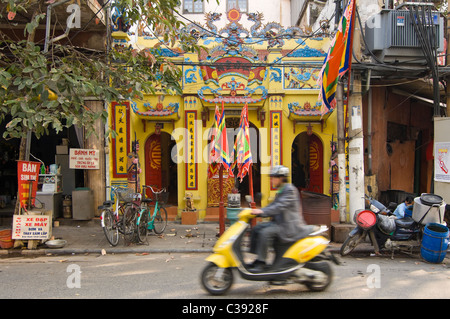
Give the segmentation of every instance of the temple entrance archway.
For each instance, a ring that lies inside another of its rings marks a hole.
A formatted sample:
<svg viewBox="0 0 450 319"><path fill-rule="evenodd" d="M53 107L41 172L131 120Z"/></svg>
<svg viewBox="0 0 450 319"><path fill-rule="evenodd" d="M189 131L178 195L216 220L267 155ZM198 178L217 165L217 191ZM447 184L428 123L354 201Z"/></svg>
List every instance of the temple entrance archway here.
<svg viewBox="0 0 450 319"><path fill-rule="evenodd" d="M252 168L253 188L254 200L257 206L261 206L261 167L258 155L259 153L259 129L251 122L249 122L250 144L252 155L252 159L253 163ZM233 188L241 194L241 206L245 207L248 205L245 201L245 196L250 194L250 179L248 173L243 179L241 183L237 176L237 167L234 171L235 177L233 178L227 179L227 174L224 178L224 199L226 202L226 194L232 191ZM234 147L235 139L238 133L240 118L228 116L226 119L227 135L229 147L229 154L231 155ZM218 171L214 176L208 179L208 207L214 207L219 205L219 196ZM207 144L211 145L211 140L209 140Z"/></svg>
<svg viewBox="0 0 450 319"><path fill-rule="evenodd" d="M155 133L151 134L147 139L145 143L145 185L155 186L158 188L165 188L169 193L168 204L177 205L178 189L177 166L170 156L172 148L177 146L176 145L175 141L171 139L171 135L165 132L160 132L159 134ZM147 194L149 197L151 194Z"/></svg>
<svg viewBox="0 0 450 319"><path fill-rule="evenodd" d="M323 144L319 137L313 133L310 135L304 132L297 135L292 144L292 183L300 190L305 190L318 193L323 193L324 178L323 171Z"/></svg>

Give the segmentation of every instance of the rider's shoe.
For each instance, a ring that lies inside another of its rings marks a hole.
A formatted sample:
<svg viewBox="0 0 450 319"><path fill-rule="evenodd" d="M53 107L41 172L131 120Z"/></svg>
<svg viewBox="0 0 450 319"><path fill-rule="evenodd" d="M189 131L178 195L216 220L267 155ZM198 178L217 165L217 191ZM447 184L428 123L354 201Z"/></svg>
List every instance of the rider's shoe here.
<svg viewBox="0 0 450 319"><path fill-rule="evenodd" d="M251 266L249 270L252 272L256 273L259 272L263 272L266 266L266 263L264 261L256 260L255 261Z"/></svg>

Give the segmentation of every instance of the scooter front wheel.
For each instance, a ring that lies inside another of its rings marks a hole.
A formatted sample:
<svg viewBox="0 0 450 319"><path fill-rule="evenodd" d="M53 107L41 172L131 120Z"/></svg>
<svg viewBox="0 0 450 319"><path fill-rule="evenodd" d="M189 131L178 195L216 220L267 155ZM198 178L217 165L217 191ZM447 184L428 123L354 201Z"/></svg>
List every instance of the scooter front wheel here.
<svg viewBox="0 0 450 319"><path fill-rule="evenodd" d="M231 268L222 268L213 263L209 263L202 272L201 277L201 281L204 288L212 295L221 295L225 293L231 286L233 282L233 274Z"/></svg>
<svg viewBox="0 0 450 319"><path fill-rule="evenodd" d="M359 233L351 237L350 236L345 240L340 249L340 252L341 256L345 256L347 255L354 250L355 247L359 244L361 240L363 235L362 233Z"/></svg>

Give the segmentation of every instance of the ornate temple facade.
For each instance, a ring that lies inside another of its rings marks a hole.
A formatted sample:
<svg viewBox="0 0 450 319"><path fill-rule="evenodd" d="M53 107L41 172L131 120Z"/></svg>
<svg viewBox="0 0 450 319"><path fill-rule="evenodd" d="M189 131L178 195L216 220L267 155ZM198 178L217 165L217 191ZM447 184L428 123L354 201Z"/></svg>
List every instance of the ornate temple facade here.
<svg viewBox="0 0 450 319"><path fill-rule="evenodd" d="M129 177L128 164L133 142L138 141L139 177L141 184L165 187L170 193L168 201L170 215L179 217L186 204L186 196L192 199L201 219L207 219L216 215L219 201L219 180L217 171L208 179L210 146L216 106L224 107L230 156L238 129L242 107L247 104L250 127L250 141L253 161L252 174L253 194L257 206L267 205L277 193L271 186L268 173L273 165L283 164L291 169L292 183L300 189L329 195L333 195L333 160L336 138L336 112L321 113L321 105L318 101L319 87L317 81L330 40L319 32L308 34L296 27L286 28L277 23L264 23L259 13L242 13L236 9L231 9L225 14L206 14L206 27L193 22L179 32L189 32L197 37L199 44L208 48L208 52L196 53L181 53L162 44L162 37L139 30L135 46L140 49L157 47L154 51L169 58L182 69L182 95L171 95L158 92L143 99L110 104L111 126L117 132L117 136L109 141L109 172L111 184L126 184ZM243 206L245 195L251 194L248 174L242 181L224 176L224 195L233 192L240 192ZM114 33L116 41L127 41L121 32ZM215 26L215 22L225 19L226 25L220 30ZM241 21L245 19L254 23L249 29L244 28Z"/></svg>

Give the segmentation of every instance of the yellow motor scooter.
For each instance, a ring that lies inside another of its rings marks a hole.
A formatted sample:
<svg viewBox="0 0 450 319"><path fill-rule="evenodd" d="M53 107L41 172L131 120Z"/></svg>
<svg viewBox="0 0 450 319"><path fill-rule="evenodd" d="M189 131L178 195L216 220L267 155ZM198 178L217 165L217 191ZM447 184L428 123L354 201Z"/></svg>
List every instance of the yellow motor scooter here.
<svg viewBox="0 0 450 319"><path fill-rule="evenodd" d="M207 257L208 264L201 273L201 281L204 288L212 295L222 295L230 288L233 282L233 270L237 270L243 279L257 281L268 281L272 284L281 285L291 283L299 283L305 285L312 291L323 291L329 286L332 280L332 269L329 261L338 262L333 256L325 251L330 240L318 235L328 230L326 226L307 225L301 239L293 243L283 244L278 242L274 244L275 255L272 265L262 272L250 272L250 265L245 264L241 247L241 242L251 219L255 217L250 209L245 209L238 214L239 220L227 229L218 240L213 249L214 253Z"/></svg>

